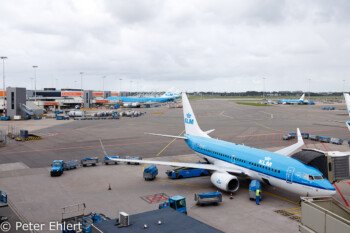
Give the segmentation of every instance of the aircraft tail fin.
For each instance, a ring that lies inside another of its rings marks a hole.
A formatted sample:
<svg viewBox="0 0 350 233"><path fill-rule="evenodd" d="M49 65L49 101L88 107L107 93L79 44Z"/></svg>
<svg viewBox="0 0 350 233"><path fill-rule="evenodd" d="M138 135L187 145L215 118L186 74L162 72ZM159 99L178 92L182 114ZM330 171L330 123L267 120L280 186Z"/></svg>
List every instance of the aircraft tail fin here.
<svg viewBox="0 0 350 233"><path fill-rule="evenodd" d="M183 110L185 127L186 133L187 134L195 136L209 137L207 133L203 132L200 128L198 124L195 116L193 112L192 108L190 104L187 96L186 93L182 93Z"/></svg>
<svg viewBox="0 0 350 233"><path fill-rule="evenodd" d="M305 95L304 93L299 100L302 101L304 101Z"/></svg>
<svg viewBox="0 0 350 233"><path fill-rule="evenodd" d="M348 93L344 93L344 96L347 107L348 113L350 117L350 95Z"/></svg>

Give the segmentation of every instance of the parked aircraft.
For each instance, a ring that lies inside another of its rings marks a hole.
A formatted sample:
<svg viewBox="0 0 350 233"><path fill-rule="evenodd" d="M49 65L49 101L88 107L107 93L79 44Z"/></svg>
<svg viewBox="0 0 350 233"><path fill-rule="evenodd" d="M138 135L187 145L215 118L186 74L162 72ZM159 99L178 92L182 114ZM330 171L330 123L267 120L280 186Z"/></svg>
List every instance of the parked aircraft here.
<svg viewBox="0 0 350 233"><path fill-rule="evenodd" d="M304 102L305 94L303 94L300 99L297 100L293 99L295 100L291 99L285 99L277 101L277 104L304 104Z"/></svg>
<svg viewBox="0 0 350 233"><path fill-rule="evenodd" d="M125 97L115 96L106 98L106 100L110 101L121 100L126 107L140 107L141 104L148 104L161 103L174 101L177 98L179 98L179 94L175 94L175 93L169 91L159 97Z"/></svg>
<svg viewBox="0 0 350 233"><path fill-rule="evenodd" d="M267 151L233 143L211 138L208 134L214 130L210 130L205 132L200 129L188 99L185 93L182 93L184 120L186 133L182 136L176 136L160 134L151 134L160 136L183 139L192 150L200 157L207 161L208 164L155 161L117 159L113 160L124 162L130 162L149 163L161 165L188 167L207 169L212 172L210 179L213 185L222 190L229 192L234 192L238 190L240 183L238 177L245 177L258 180L267 184L304 196L325 196L334 195L336 191L332 184L328 180L323 177L322 173L313 167L304 164L288 156L289 155L304 145L304 143L299 129L297 129L297 135L298 141L294 144L274 152Z"/></svg>
<svg viewBox="0 0 350 233"><path fill-rule="evenodd" d="M347 110L350 117L350 95L348 93L344 93L344 96L347 107ZM346 124L350 132L350 121L346 121Z"/></svg>

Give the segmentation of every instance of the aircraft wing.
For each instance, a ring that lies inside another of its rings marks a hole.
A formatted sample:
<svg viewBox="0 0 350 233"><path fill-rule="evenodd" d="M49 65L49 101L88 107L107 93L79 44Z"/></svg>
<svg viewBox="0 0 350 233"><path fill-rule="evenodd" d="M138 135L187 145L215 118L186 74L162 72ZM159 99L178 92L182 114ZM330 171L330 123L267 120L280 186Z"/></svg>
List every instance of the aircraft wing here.
<svg viewBox="0 0 350 233"><path fill-rule="evenodd" d="M120 162L127 162L136 163L134 162L145 164L149 164L164 165L182 167L187 167L204 169L213 171L217 171L234 173L239 175L243 175L244 173L242 170L229 167L215 165L211 164L191 163L174 162L164 161L141 160L124 159L109 158L112 160Z"/></svg>
<svg viewBox="0 0 350 233"><path fill-rule="evenodd" d="M276 153L287 156L289 155L304 145L304 142L301 135L299 128L297 128L297 143L294 144L284 148L275 152Z"/></svg>

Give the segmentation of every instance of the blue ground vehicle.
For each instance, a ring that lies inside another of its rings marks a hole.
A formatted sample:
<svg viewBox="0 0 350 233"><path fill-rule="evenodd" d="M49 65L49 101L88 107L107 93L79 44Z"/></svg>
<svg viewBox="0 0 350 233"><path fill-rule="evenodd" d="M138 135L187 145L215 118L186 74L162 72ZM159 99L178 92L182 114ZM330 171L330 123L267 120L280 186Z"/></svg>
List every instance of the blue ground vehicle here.
<svg viewBox="0 0 350 233"><path fill-rule="evenodd" d="M98 162L99 162L98 157L89 157L81 159L81 164L84 168L85 167L88 165L96 166Z"/></svg>
<svg viewBox="0 0 350 233"><path fill-rule="evenodd" d="M325 136L319 136L319 141L322 142L329 143L330 142L330 138Z"/></svg>
<svg viewBox="0 0 350 233"><path fill-rule="evenodd" d="M1 116L0 119L3 120L7 121L11 119L10 118L9 116Z"/></svg>
<svg viewBox="0 0 350 233"><path fill-rule="evenodd" d="M77 160L71 160L73 161L64 162L64 170L76 169L79 165L79 161Z"/></svg>
<svg viewBox="0 0 350 233"><path fill-rule="evenodd" d="M260 189L260 200L261 200L263 196L262 195L262 188L261 183L257 180L252 180L249 185L249 196L250 200L255 200L256 198L256 190L259 189Z"/></svg>
<svg viewBox="0 0 350 233"><path fill-rule="evenodd" d="M76 160L65 162L62 160L54 160L51 165L52 166L50 174L52 175L50 176L59 176L63 174L64 170L76 169L79 165L79 164L78 160Z"/></svg>
<svg viewBox="0 0 350 233"><path fill-rule="evenodd" d="M186 200L185 198L179 195L171 197L167 201L159 205L159 209L166 208L170 207L178 211L187 215Z"/></svg>
<svg viewBox="0 0 350 233"><path fill-rule="evenodd" d="M309 135L309 139L311 140L318 141L320 137L316 135Z"/></svg>
<svg viewBox="0 0 350 233"><path fill-rule="evenodd" d="M56 120L69 120L71 119L67 116L56 116Z"/></svg>
<svg viewBox="0 0 350 233"><path fill-rule="evenodd" d="M0 190L0 207L4 207L8 205L7 202L7 194L3 191Z"/></svg>
<svg viewBox="0 0 350 233"><path fill-rule="evenodd" d="M62 160L54 160L51 165L52 169L51 167L51 173L50 171L51 176L59 176L63 174L64 168L64 161Z"/></svg>
<svg viewBox="0 0 350 233"><path fill-rule="evenodd" d="M144 168L143 175L144 179L147 180L154 180L158 174L158 167L157 169L156 165L152 164L153 165L150 165Z"/></svg>
<svg viewBox="0 0 350 233"><path fill-rule="evenodd" d="M207 193L195 194L194 200L198 203L195 204L200 205L207 205L211 204L218 205L220 201L221 203L222 201L222 193L220 192L211 192Z"/></svg>
<svg viewBox="0 0 350 233"><path fill-rule="evenodd" d="M121 157L119 156L104 156L104 161L105 165L112 164L118 164L118 162L113 160L111 160L111 158L115 159L119 159Z"/></svg>
<svg viewBox="0 0 350 233"><path fill-rule="evenodd" d="M171 170L167 170L167 172L166 173L169 178L174 179L179 179L183 178L196 177L201 176L210 175L210 174L207 170L198 168L182 167L179 168Z"/></svg>
<svg viewBox="0 0 350 233"><path fill-rule="evenodd" d="M348 145L350 146L350 138L348 141Z"/></svg>
<svg viewBox="0 0 350 233"><path fill-rule="evenodd" d="M330 142L334 144L341 145L343 142L343 140L338 138L332 138L331 137Z"/></svg>

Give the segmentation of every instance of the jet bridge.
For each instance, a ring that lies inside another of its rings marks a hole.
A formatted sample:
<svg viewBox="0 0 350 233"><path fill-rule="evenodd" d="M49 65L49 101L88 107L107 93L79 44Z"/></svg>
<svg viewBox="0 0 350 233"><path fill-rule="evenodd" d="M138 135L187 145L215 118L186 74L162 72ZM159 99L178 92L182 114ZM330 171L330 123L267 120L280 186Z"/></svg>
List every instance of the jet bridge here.
<svg viewBox="0 0 350 233"><path fill-rule="evenodd" d="M303 150L292 155L291 157L307 165L315 168L322 172L325 177L332 183L350 178L350 152L328 151L327 152L315 149L303 149Z"/></svg>
<svg viewBox="0 0 350 233"><path fill-rule="evenodd" d="M27 102L27 104L19 104L20 109L26 113L27 115L32 116L38 116L43 114L43 110L35 106L36 105L30 102Z"/></svg>

